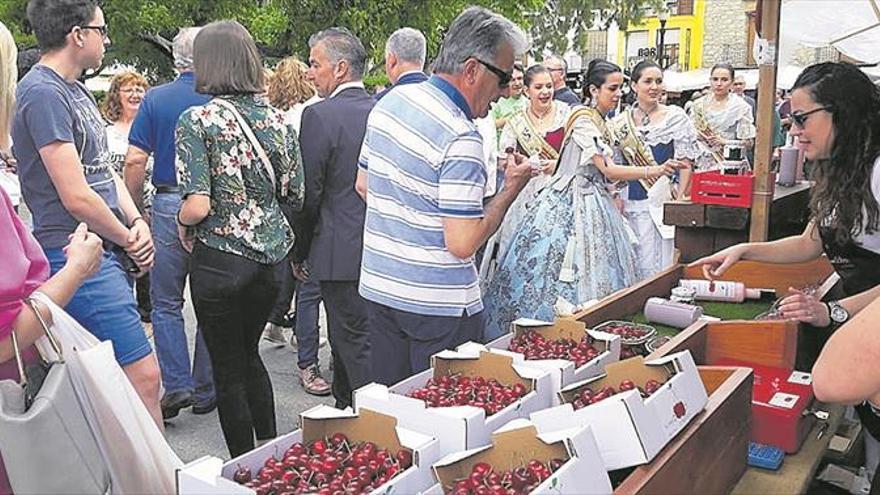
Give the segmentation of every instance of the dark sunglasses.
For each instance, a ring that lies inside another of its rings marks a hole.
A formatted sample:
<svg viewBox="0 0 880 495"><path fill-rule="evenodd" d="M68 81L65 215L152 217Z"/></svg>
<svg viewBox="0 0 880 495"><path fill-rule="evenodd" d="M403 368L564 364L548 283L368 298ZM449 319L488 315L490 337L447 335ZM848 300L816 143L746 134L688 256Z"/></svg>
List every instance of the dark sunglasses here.
<svg viewBox="0 0 880 495"><path fill-rule="evenodd" d="M498 77L499 81L499 88L503 89L508 87L512 78L512 72L506 72L490 63L484 61L475 57L473 58L481 64L491 72Z"/></svg>
<svg viewBox="0 0 880 495"><path fill-rule="evenodd" d="M82 29L86 29L95 30L99 32L103 37L107 37L108 33L108 29L107 25L100 26L96 26L87 25L83 26L79 26L81 30Z"/></svg>
<svg viewBox="0 0 880 495"><path fill-rule="evenodd" d="M794 125L795 125L801 129L803 129L809 116L812 114L822 111L831 111L832 106L822 106L806 112L792 112L790 116Z"/></svg>

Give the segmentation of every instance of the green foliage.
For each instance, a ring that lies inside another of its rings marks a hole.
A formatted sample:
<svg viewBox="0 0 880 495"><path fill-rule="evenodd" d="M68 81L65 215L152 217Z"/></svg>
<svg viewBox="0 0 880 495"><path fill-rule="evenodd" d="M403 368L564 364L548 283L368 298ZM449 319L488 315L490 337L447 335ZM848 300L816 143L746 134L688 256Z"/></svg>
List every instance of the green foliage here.
<svg viewBox="0 0 880 495"><path fill-rule="evenodd" d="M637 20L644 7L659 4L660 0L202 0L104 0L103 7L112 42L104 64L120 63L133 66L145 73L155 83L173 76L169 44L180 27L202 25L215 20L232 19L239 21L251 32L264 54L271 60L295 54L305 61L308 57L308 37L319 30L336 25L347 27L361 39L368 51L375 73L381 72L385 41L394 30L404 26L420 29L427 37L429 60L437 54L445 28L468 5L480 5L498 12L530 30L534 40L533 55L547 50L562 53L569 48L581 49L594 19L613 19L622 25ZM0 0L0 16L23 46L34 46L34 38L26 33L26 0ZM574 33L573 46L565 35Z"/></svg>

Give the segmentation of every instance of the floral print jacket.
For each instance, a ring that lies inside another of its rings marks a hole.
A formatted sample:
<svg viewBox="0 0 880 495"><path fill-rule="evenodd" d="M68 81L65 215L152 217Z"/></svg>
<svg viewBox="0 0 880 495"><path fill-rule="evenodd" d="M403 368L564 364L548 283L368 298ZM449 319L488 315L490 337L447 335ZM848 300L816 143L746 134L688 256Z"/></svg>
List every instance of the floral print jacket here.
<svg viewBox="0 0 880 495"><path fill-rule="evenodd" d="M265 97L257 95L218 96L233 104L251 128L268 156L275 173L275 188L254 148L240 127L233 113L213 100L203 105L190 108L181 115L176 131L177 171L182 195L199 194L209 196L211 207L208 216L195 227L195 238L209 247L244 257L263 264L274 264L283 260L293 245L294 233L283 211L300 211L304 201L304 176L297 134L291 125L285 124L284 113L271 107Z"/></svg>

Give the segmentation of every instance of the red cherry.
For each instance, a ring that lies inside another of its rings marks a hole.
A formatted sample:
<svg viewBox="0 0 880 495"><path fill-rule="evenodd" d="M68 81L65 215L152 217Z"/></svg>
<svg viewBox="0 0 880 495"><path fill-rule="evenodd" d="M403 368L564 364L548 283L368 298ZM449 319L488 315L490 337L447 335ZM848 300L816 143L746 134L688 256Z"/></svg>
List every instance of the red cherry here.
<svg viewBox="0 0 880 495"><path fill-rule="evenodd" d="M557 458L554 458L549 461L548 465L551 472L555 472L556 471L564 465L565 461L561 459Z"/></svg>
<svg viewBox="0 0 880 495"><path fill-rule="evenodd" d="M334 447L338 447L344 444L348 443L348 439L346 435L340 432L331 435L330 442Z"/></svg>
<svg viewBox="0 0 880 495"><path fill-rule="evenodd" d="M251 470L243 466L239 465L233 475L233 481L234 481L240 484L244 484L251 481L253 478Z"/></svg>
<svg viewBox="0 0 880 495"><path fill-rule="evenodd" d="M320 454L324 454L327 450L327 443L323 440L317 440L312 443L311 449L313 453Z"/></svg>
<svg viewBox="0 0 880 495"><path fill-rule="evenodd" d="M405 469L409 468L412 464L412 453L408 450L402 450L404 449L398 451L395 457L401 468L401 469Z"/></svg>

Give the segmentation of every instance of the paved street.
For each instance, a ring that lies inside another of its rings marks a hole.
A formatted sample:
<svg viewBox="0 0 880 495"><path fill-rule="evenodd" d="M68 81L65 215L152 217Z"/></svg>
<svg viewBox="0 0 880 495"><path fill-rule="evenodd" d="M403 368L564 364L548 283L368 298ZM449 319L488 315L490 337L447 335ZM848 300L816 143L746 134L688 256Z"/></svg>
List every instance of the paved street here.
<svg viewBox="0 0 880 495"><path fill-rule="evenodd" d="M260 347L264 362L271 375L275 397L276 415L279 434L290 432L297 427L299 413L322 402L332 404L331 397L317 397L304 393L296 376L296 351L288 346L280 347L262 340ZM169 443L185 463L206 455L213 455L225 459L229 458L220 428L216 410L209 415L194 415L187 409L166 423L166 433ZM185 314L191 354L195 333L195 316L191 305L187 302ZM329 380L329 345L320 349L319 358L325 378ZM322 336L326 336L326 320L322 310L320 323Z"/></svg>

